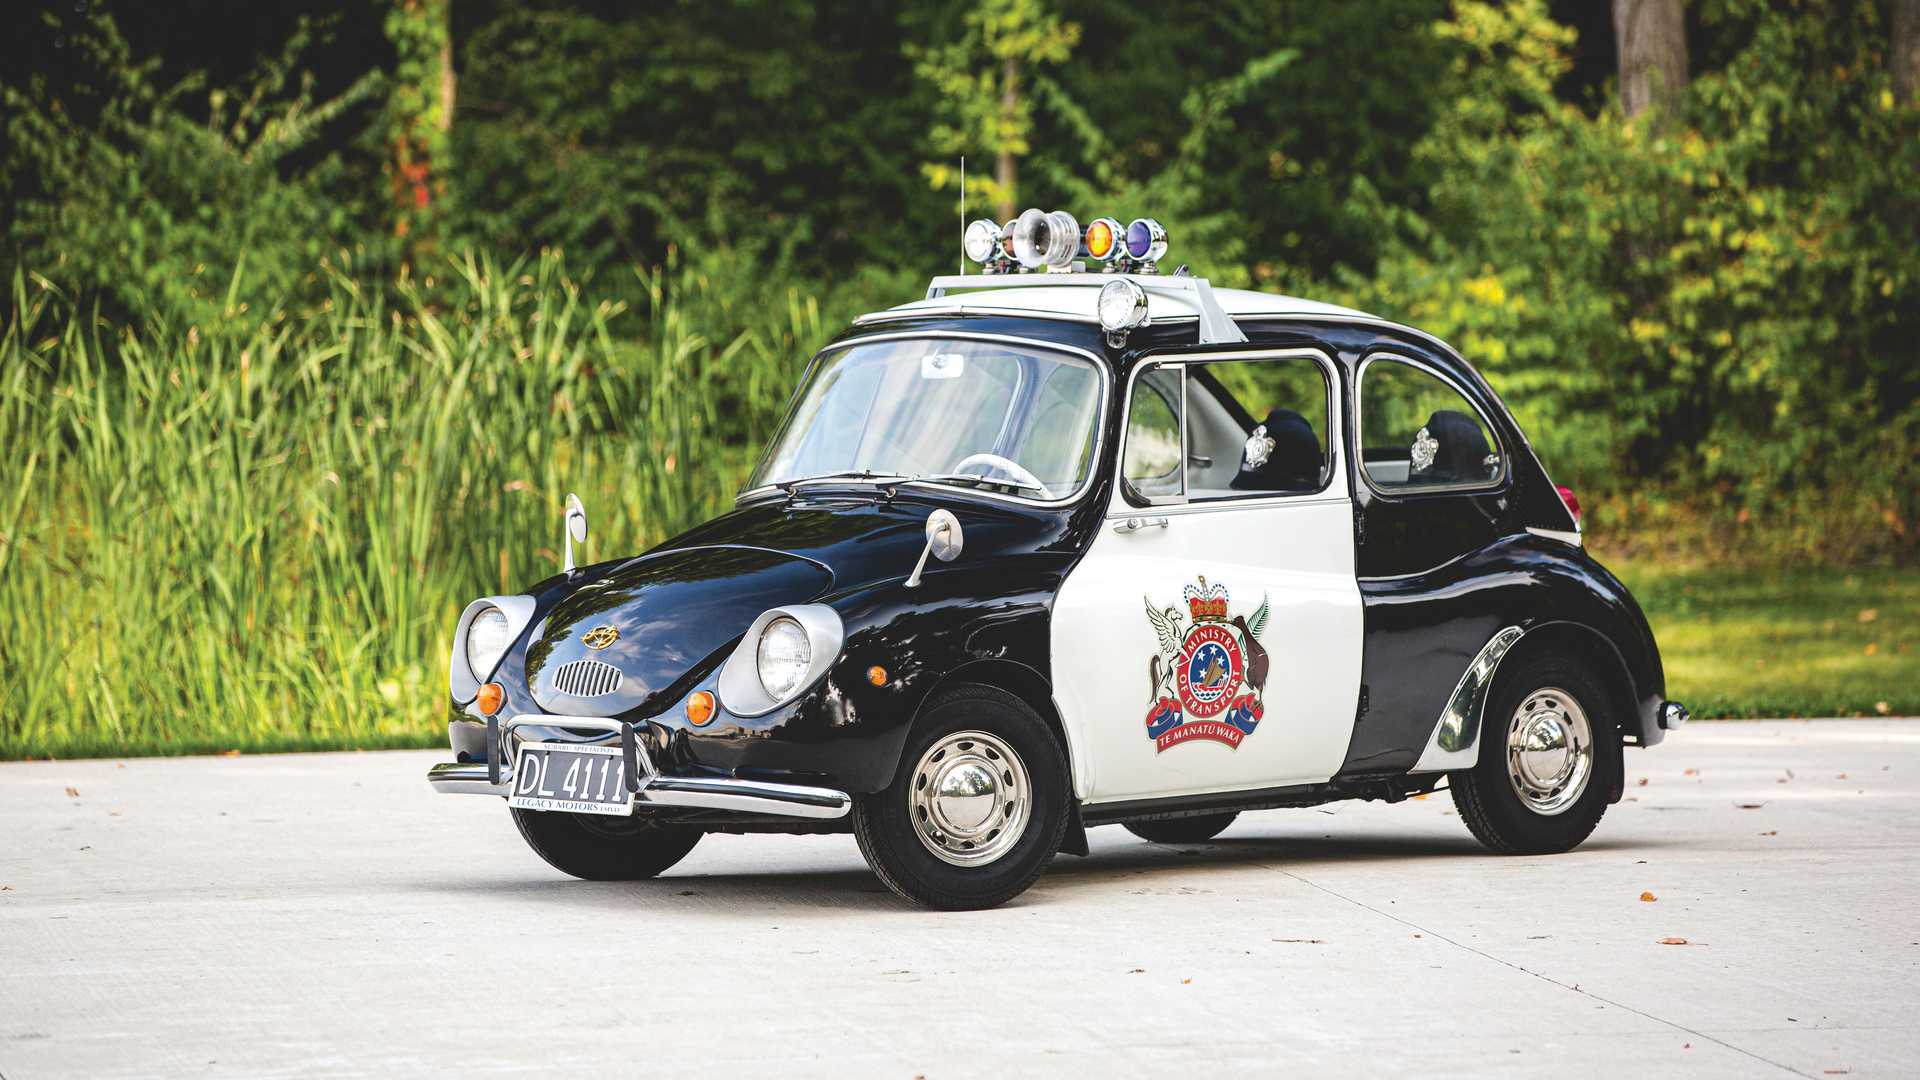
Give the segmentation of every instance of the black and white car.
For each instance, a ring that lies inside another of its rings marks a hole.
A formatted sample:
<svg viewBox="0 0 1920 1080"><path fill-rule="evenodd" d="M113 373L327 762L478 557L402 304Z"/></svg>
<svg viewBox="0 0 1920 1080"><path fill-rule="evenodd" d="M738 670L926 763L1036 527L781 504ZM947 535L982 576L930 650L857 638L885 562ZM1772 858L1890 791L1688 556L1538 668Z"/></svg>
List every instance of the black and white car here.
<svg viewBox="0 0 1920 1080"><path fill-rule="evenodd" d="M815 357L734 510L638 556L574 568L570 543L585 534L585 511L570 499L567 569L519 595L479 598L460 616L451 663L453 761L430 770L435 789L504 796L526 842L560 871L593 880L648 877L675 865L706 833L852 831L877 875L904 898L945 909L995 906L1027 889L1057 852L1086 853L1085 828L1116 823L1153 842L1206 841L1244 811L1362 798L1394 801L1446 786L1473 834L1501 853L1559 853L1581 843L1623 791L1623 747L1655 745L1688 714L1666 697L1660 657L1645 618L1623 585L1584 550L1572 497L1555 486L1497 394L1455 350L1428 334L1353 310L1157 272L1167 244L1159 225L1029 212L1004 226L976 221L966 247L986 272L934 279L924 299L862 317Z"/></svg>

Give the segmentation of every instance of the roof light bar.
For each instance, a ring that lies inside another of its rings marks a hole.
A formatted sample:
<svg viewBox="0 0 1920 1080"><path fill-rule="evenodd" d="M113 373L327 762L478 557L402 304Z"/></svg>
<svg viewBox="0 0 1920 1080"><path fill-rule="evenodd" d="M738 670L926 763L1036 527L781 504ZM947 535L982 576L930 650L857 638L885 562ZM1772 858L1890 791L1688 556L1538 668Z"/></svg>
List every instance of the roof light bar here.
<svg viewBox="0 0 1920 1080"><path fill-rule="evenodd" d="M1080 250L1081 233L1078 223L1070 213L1058 211L1044 213L1036 208L1023 212L1013 225L1013 256L1022 267L1029 269L1045 268L1055 272L1067 270Z"/></svg>

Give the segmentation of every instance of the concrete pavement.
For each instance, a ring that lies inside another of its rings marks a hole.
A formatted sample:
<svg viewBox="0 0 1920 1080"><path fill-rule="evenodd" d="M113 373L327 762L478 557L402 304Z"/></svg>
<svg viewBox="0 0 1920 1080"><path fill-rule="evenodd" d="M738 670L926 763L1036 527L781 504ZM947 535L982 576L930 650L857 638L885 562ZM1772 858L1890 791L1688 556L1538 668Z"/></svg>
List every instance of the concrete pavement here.
<svg viewBox="0 0 1920 1080"><path fill-rule="evenodd" d="M1034 890L995 912L929 913L902 906L866 871L851 837L713 836L657 881L601 885L562 878L524 848L497 800L432 795L422 777L435 752L0 764L0 1077L417 1075L461 1072L593 1075L1125 1076L1192 1071L1353 1076L1915 1076L1920 1064L1920 721L1695 723L1654 751L1628 751L1629 793L1579 851L1547 858L1496 858L1472 842L1444 794L1400 805L1360 804L1249 814L1208 845L1152 846L1115 827L1092 831L1092 858L1060 857Z"/></svg>

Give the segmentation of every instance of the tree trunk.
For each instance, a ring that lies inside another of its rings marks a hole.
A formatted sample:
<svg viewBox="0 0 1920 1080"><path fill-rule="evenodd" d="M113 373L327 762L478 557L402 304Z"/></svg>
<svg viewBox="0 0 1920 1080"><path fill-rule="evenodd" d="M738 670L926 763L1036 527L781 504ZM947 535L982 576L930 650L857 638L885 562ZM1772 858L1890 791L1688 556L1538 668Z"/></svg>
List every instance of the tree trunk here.
<svg viewBox="0 0 1920 1080"><path fill-rule="evenodd" d="M449 0L396 0L385 26L395 51L394 88L389 102L390 176L393 190L395 234L403 239L411 262L431 254L446 184L448 133L455 93Z"/></svg>
<svg viewBox="0 0 1920 1080"><path fill-rule="evenodd" d="M999 145L996 169L996 179L999 195L996 211L1001 222L1011 221L1015 213L1015 189L1017 182L1017 161L1003 134L1013 129L1019 114L1019 61L1011 56L1004 60L1001 103L1002 137L997 141Z"/></svg>
<svg viewBox="0 0 1920 1080"><path fill-rule="evenodd" d="M1682 0L1612 0L1613 19L1616 36L1620 90L1624 114L1630 119L1675 99L1688 83L1687 44Z"/></svg>
<svg viewBox="0 0 1920 1080"><path fill-rule="evenodd" d="M1891 28L1891 49L1890 64L1894 93L1902 103L1913 103L1920 97L1920 0L1894 0Z"/></svg>

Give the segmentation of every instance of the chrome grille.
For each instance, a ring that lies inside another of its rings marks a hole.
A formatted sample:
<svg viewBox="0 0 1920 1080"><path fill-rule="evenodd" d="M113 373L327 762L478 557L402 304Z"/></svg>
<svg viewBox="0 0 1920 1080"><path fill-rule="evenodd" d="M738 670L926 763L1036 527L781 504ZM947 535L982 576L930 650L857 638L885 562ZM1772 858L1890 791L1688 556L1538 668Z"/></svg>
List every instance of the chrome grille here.
<svg viewBox="0 0 1920 1080"><path fill-rule="evenodd" d="M553 686L561 692L576 697L595 697L612 693L620 687L623 676L619 669L609 664L596 660L575 660L561 665L554 673Z"/></svg>

